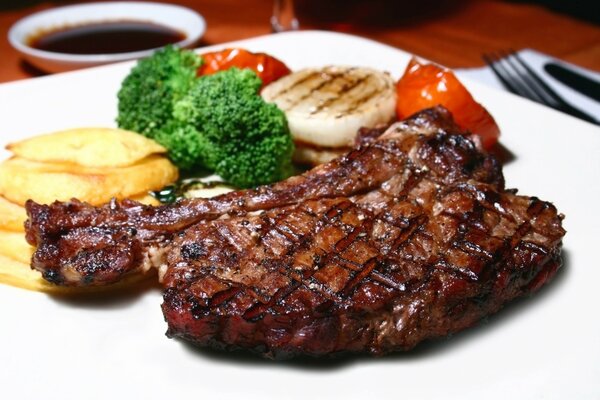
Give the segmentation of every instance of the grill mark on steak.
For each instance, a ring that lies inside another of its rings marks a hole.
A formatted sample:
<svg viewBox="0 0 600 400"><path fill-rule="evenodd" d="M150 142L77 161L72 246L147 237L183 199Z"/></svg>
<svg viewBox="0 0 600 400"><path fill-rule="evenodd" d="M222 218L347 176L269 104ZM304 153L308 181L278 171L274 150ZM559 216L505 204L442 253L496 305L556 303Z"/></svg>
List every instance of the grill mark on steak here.
<svg viewBox="0 0 600 400"><path fill-rule="evenodd" d="M165 264L163 311L169 326L167 335L221 348L248 348L272 357L300 354L320 355L348 351L366 351L374 355L414 347L419 341L464 329L516 297L535 291L553 276L560 265L562 218L552 204L505 189L501 170L494 158L484 153L455 126L446 110L436 107L390 127L385 133L363 134L366 139L350 153L301 176L254 190L235 192L207 200L185 200L173 205L154 208L123 200L97 209L76 201L43 206L28 202L27 240L37 246L32 265L59 284L105 284L144 268L150 249L160 249L165 256L155 263Z"/></svg>

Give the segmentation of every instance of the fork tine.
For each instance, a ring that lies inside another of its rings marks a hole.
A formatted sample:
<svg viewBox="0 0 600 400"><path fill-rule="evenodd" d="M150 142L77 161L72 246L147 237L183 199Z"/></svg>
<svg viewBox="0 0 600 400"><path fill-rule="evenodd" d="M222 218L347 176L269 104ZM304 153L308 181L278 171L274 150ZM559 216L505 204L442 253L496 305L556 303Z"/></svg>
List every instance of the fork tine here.
<svg viewBox="0 0 600 400"><path fill-rule="evenodd" d="M516 74L510 71L514 69L512 64L505 64L504 56L500 53L491 53L491 54L483 56L485 61L507 89L513 93L533 100L539 102L544 102L535 92L530 89L526 83L522 81L522 79L518 73Z"/></svg>
<svg viewBox="0 0 600 400"><path fill-rule="evenodd" d="M509 63L517 75L523 80L525 85L540 99L542 103L555 108L560 107L562 104L560 98L539 78L531 68L521 60L513 49L508 52L504 53L504 57L507 63Z"/></svg>
<svg viewBox="0 0 600 400"><path fill-rule="evenodd" d="M508 70L512 71L511 74L522 86L526 93L524 96L535 101L552 107L551 99L544 95L543 90L537 88L533 82L529 78L527 71L522 70L518 64L512 59L511 54L503 51L499 51L501 61L506 65Z"/></svg>
<svg viewBox="0 0 600 400"><path fill-rule="evenodd" d="M513 76L520 81L525 89L530 94L525 96L543 104L553 107L557 105L550 96L547 95L543 88L539 87L534 79L530 75L527 70L523 68L522 64L518 63L514 58L514 52L510 51L509 52L499 51L501 60L507 65L513 73Z"/></svg>
<svg viewBox="0 0 600 400"><path fill-rule="evenodd" d="M530 81L533 81L536 86L540 87L544 90L545 94L551 98L553 102L557 103L560 105L564 105L565 101L549 86L527 65L515 51L511 49L509 53L512 57L527 73Z"/></svg>
<svg viewBox="0 0 600 400"><path fill-rule="evenodd" d="M494 53L488 54L483 54L483 58L487 65L491 68L493 72L496 76L509 91L514 94L523 96L523 95L516 85L513 84L508 74L497 65L498 60Z"/></svg>

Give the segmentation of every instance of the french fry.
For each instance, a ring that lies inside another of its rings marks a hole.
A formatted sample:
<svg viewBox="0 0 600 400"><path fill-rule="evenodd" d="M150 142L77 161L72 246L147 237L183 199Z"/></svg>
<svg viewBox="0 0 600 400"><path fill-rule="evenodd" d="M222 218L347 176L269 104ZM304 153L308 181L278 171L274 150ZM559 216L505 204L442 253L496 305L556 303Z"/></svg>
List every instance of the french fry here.
<svg viewBox="0 0 600 400"><path fill-rule="evenodd" d="M24 232L24 223L27 217L24 207L11 202L4 197L0 195L0 229L5 230L16 232Z"/></svg>
<svg viewBox="0 0 600 400"><path fill-rule="evenodd" d="M0 230L0 254L22 263L29 265L34 248L27 243L25 239L25 232L13 232Z"/></svg>

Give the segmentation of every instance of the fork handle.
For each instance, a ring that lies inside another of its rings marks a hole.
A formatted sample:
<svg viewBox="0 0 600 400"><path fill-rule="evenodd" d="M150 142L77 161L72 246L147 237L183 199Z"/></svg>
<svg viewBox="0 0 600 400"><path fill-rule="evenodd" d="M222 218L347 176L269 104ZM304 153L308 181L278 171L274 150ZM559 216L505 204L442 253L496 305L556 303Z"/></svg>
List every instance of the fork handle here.
<svg viewBox="0 0 600 400"><path fill-rule="evenodd" d="M577 108L576 108L565 102L562 102L556 109L578 118L592 123L600 126L600 121L592 116Z"/></svg>

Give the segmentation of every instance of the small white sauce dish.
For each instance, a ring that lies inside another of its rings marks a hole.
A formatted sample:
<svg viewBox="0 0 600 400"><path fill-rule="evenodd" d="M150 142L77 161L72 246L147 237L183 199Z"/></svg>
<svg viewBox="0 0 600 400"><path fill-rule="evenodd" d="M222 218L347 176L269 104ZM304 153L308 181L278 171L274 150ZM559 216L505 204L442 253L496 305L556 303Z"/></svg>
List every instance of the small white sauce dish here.
<svg viewBox="0 0 600 400"><path fill-rule="evenodd" d="M169 4L142 2L107 2L105 3L91 3L54 8L30 15L20 20L11 27L8 34L8 39L11 45L28 61L35 66L47 72L60 72L149 56L157 49L153 49L131 52L107 54L72 54L44 51L31 47L28 43L31 37L42 31L47 31L67 26L121 20L147 22L168 27L180 32L184 35L184 39L174 44L182 48L191 47L196 44L205 32L206 26L204 18L194 11L184 7Z"/></svg>

